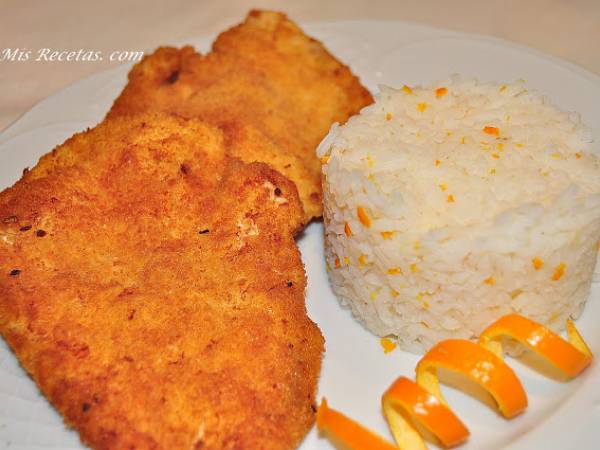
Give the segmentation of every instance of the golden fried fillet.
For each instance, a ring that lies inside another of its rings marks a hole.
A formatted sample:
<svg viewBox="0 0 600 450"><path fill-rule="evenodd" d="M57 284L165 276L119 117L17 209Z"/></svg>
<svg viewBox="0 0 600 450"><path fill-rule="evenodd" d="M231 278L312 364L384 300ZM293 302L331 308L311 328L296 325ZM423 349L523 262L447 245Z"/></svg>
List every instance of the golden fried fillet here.
<svg viewBox="0 0 600 450"><path fill-rule="evenodd" d="M304 302L305 272L292 235L303 226L304 214L294 183L262 163L245 164L228 156L221 131L201 122L165 116L146 116L109 119L94 129L76 135L41 159L38 165L13 186L0 194L0 331L47 398L79 432L83 442L95 449L290 449L297 446L314 421L314 398L323 347L321 333L307 316Z"/></svg>
<svg viewBox="0 0 600 450"><path fill-rule="evenodd" d="M148 111L161 111L189 118L200 118L224 130L229 153L247 162L260 161L268 163L296 183L308 219L322 215L322 198L319 163L315 153L316 147L334 122L343 122L372 101L372 97L348 68L337 60L317 41L305 35L300 28L281 13L253 10L243 23L221 34L216 40L210 53L202 56L192 48L160 48L133 68L129 75L129 82L112 107L109 117Z"/></svg>

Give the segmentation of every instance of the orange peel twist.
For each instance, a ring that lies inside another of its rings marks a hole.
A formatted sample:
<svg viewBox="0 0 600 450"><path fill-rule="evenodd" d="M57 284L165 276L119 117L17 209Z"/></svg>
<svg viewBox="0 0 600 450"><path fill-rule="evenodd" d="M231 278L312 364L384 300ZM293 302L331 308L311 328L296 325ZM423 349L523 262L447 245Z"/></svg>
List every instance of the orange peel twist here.
<svg viewBox="0 0 600 450"><path fill-rule="evenodd" d="M399 377L384 394L382 398L383 411L399 449L416 450L425 450L426 448L422 438L415 428L405 419L407 415L423 426L438 439L443 446L448 447L458 445L467 439L469 432L466 427L450 409L433 394L406 377Z"/></svg>
<svg viewBox="0 0 600 450"><path fill-rule="evenodd" d="M426 450L427 448L421 436L406 417L418 422L437 438L443 446L450 447L462 443L469 435L469 431L447 406L435 396L425 389L406 377L399 377L388 389L382 397L382 408L387 421L396 442L397 448L378 435L368 430L339 412L330 408L324 398L317 412L317 428L335 443L340 444L342 448L350 450L361 450L365 449L382 450L400 449L405 450Z"/></svg>
<svg viewBox="0 0 600 450"><path fill-rule="evenodd" d="M542 325L516 314L511 314L498 319L481 334L479 344L464 340L449 340L441 341L425 354L416 367L416 383L405 377L399 377L382 396L382 409L398 447L335 410L330 408L324 398L317 412L317 428L335 443L348 450L394 450L426 450L425 442L414 426L416 422L438 439L445 448L462 443L469 435L468 429L449 408L441 392L437 372L441 368L464 375L491 394L504 418L511 418L522 412L527 406L527 397L519 380L513 371L503 360L502 338L508 337L516 340L541 356L570 377L576 377L589 365L593 357L590 350L571 320L567 321L568 342Z"/></svg>
<svg viewBox="0 0 600 450"><path fill-rule="evenodd" d="M523 388L515 373L503 360L494 353L471 341L450 339L437 343L419 362L416 369L417 383L422 386L446 404L444 397L440 389L437 369L442 368L464 375L490 393L496 402L502 415L507 418L511 418L522 412L527 406L527 397Z"/></svg>
<svg viewBox="0 0 600 450"><path fill-rule="evenodd" d="M317 412L317 416L316 421L318 430L329 438L333 443L338 444L344 449L353 450L361 450L365 449L376 450L397 450L394 446L378 435L370 431L351 419L336 410L329 408L327 400L323 398Z"/></svg>
<svg viewBox="0 0 600 450"><path fill-rule="evenodd" d="M480 345L495 353L498 357L502 358L504 353L502 345L502 337L508 337L514 339L539 355L570 378L576 377L580 373L591 363L592 354L589 348L570 319L567 320L567 326L568 342L540 324L517 314L511 314L501 318L482 332L479 339Z"/></svg>

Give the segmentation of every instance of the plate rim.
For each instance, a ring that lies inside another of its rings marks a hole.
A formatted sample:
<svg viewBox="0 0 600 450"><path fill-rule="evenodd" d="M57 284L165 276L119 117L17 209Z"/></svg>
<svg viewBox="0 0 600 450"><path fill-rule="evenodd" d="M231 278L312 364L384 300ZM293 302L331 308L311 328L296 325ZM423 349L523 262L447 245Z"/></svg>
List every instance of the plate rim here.
<svg viewBox="0 0 600 450"><path fill-rule="evenodd" d="M443 35L489 43L505 48L528 54L557 66L596 85L600 90L600 75L571 62L529 46L493 36L476 33L453 30L410 21L384 20L365 20L315 21L299 21L300 26L311 34L315 32L315 28L324 28L334 26L364 26L384 23L390 25L409 27L423 31L437 33L438 37ZM54 101L61 95L67 95L71 91L81 87L88 83L100 82L104 78L109 80L128 70L134 63L126 63L107 68L75 81L45 97L10 123L0 134L0 149L14 138L22 134L36 130L46 125L35 124L36 112L40 111L42 107ZM598 371L598 361L594 360L593 364L579 388L564 400L564 404L583 401L585 386L592 384L590 373ZM506 448L515 449L527 448L540 426L536 427L511 442ZM189 44L196 46L201 42L210 44L217 33L201 35L197 37L163 44L178 46ZM540 424L549 420L566 414L565 408L561 407L540 422Z"/></svg>

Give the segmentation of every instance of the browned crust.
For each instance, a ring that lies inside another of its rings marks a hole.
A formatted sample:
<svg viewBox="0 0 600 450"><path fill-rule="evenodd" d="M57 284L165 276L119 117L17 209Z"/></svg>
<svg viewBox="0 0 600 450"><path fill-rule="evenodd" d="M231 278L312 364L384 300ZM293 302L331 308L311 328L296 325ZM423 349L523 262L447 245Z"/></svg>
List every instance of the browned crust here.
<svg viewBox="0 0 600 450"><path fill-rule="evenodd" d="M262 163L245 164L227 156L222 132L198 121L148 115L142 117L109 119L94 129L76 135L47 155L15 185L0 194L0 331L45 395L92 449L289 449L297 446L313 422L315 393L324 341L316 325L307 317L304 302L305 272L292 235L303 225L304 213L294 184Z"/></svg>
<svg viewBox="0 0 600 450"><path fill-rule="evenodd" d="M210 53L203 56L190 47L179 49L164 47L147 57L130 71L128 84L109 112L109 117L148 111L160 111L187 117L198 117L225 130L229 152L247 162L260 161L268 163L296 183L308 220L322 215L322 194L320 176L320 165L315 153L316 147L334 122L343 122L374 100L348 68L329 53L320 42L305 35L300 28L281 13L266 11L251 11L244 22L219 35Z"/></svg>

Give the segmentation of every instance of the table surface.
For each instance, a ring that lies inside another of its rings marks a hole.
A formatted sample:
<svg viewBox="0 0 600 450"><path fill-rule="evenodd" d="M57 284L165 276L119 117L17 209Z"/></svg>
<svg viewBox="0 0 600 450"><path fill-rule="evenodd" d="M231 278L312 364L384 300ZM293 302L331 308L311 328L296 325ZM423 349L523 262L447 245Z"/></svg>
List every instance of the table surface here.
<svg viewBox="0 0 600 450"><path fill-rule="evenodd" d="M242 19L250 8L276 9L286 12L294 21L303 22L371 19L410 21L445 28L494 36L529 46L577 64L600 75L600 0L453 0L318 0L255 0L251 2L240 0L105 0L98 2L76 0L38 1L4 0L0 20L0 130L4 129L39 101L76 81L119 64L108 60L113 51L150 51L164 43L182 41L205 35L213 35ZM44 62L35 60L38 51L45 48L58 51L100 51L106 57L101 61ZM33 52L28 61L1 60L7 49Z"/></svg>

